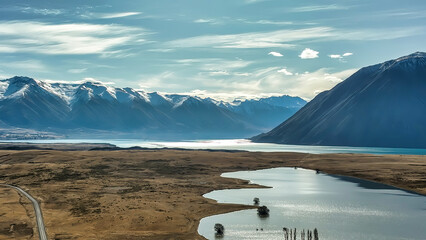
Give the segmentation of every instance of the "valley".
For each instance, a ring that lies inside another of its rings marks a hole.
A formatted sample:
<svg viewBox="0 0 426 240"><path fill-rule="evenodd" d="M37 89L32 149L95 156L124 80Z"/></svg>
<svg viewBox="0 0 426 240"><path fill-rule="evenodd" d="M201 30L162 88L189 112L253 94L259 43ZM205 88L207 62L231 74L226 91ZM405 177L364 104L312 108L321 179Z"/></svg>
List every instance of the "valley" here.
<svg viewBox="0 0 426 240"><path fill-rule="evenodd" d="M396 155L338 154L273 153L171 150L128 150L106 151L66 151L44 150L9 151L2 150L0 154L0 182L20 186L40 201L49 238L60 239L78 239L83 237L91 239L203 239L197 233L198 223L201 218L216 214L251 208L245 205L219 204L201 196L213 190L233 188L251 188L259 186L248 184L246 181L219 177L222 172L262 169L286 166L320 170L325 173L351 176L383 183L424 194L426 194L426 186L424 176L426 169L425 156ZM8 205L1 204L0 209L2 229L0 239L9 239L11 235L17 233L6 231L10 224L31 224L29 220L17 220L25 217L18 214L8 215Z"/></svg>

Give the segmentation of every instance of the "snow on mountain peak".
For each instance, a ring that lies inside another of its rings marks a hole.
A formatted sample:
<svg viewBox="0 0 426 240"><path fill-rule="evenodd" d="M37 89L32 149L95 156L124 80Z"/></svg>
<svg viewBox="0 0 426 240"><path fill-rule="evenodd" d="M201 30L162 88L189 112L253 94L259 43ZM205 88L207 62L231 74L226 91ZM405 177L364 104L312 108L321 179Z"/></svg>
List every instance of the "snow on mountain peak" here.
<svg viewBox="0 0 426 240"><path fill-rule="evenodd" d="M417 68L418 66L422 66L426 67L426 53L424 52L415 52L415 53L405 56L392 60L384 62L380 67L381 70L384 71L395 68L401 68L407 71L410 71Z"/></svg>
<svg viewBox="0 0 426 240"><path fill-rule="evenodd" d="M116 94L116 90L112 87L106 86L101 83L97 82L88 81L79 85L75 92L73 97L71 100L71 104L81 101L87 102L93 98L98 97L111 101L117 100Z"/></svg>
<svg viewBox="0 0 426 240"><path fill-rule="evenodd" d="M0 98L18 98L24 96L29 89L33 89L39 86L38 85L37 83L34 79L26 77L21 77L15 76L15 77L1 81L0 88L0 94L2 95Z"/></svg>
<svg viewBox="0 0 426 240"><path fill-rule="evenodd" d="M26 77L15 77L10 79L0 80L0 99L9 98L13 97L18 98L23 96L28 92L35 92L38 94L46 94L54 96L63 100L70 108L77 102L86 103L94 98L101 99L112 102L127 103L140 100L149 103L153 106L162 106L166 108L176 108L184 105L205 104L212 104L224 108L233 108L248 100L230 102L220 101L210 98L204 98L192 95L172 94L164 94L156 92L148 93L141 90L137 90L130 88L115 88L96 81L87 81L78 83L74 82L59 82L41 81ZM286 96L254 100L256 101L263 101L267 104L274 105L284 105L285 101L289 105L298 107L306 102L298 98ZM296 101L298 99L304 102L300 103Z"/></svg>
<svg viewBox="0 0 426 240"><path fill-rule="evenodd" d="M5 93L9 85L9 83L7 81L3 80L1 80L0 83L0 98L1 100L4 96L4 92Z"/></svg>
<svg viewBox="0 0 426 240"><path fill-rule="evenodd" d="M153 106L166 105L171 105L173 104L171 99L165 95L161 94L157 92L147 93L149 101Z"/></svg>

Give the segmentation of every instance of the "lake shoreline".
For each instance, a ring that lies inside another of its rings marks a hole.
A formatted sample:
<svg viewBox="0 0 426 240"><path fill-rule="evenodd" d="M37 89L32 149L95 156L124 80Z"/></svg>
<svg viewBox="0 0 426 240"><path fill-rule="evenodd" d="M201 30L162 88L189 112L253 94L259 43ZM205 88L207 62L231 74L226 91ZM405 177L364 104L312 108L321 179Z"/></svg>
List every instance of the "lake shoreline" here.
<svg viewBox="0 0 426 240"><path fill-rule="evenodd" d="M337 154L344 153L363 154L386 155L426 155L426 149L406 148L361 147L341 146L302 145L275 144L271 143L256 143L246 139L219 139L199 140L165 141L154 141L130 139L56 139L54 140L40 140L18 141L14 140L6 141L0 141L0 149L6 149L9 147L16 147L20 146L22 150L27 149L37 149L41 150L46 149L77 150L88 150L88 146L94 149L103 150L166 150L211 151L236 151L259 152L288 152L299 153L322 154Z"/></svg>
<svg viewBox="0 0 426 240"><path fill-rule="evenodd" d="M221 204L240 204L245 203L250 208L254 207L249 201L254 197L261 196L261 205L265 205L269 207L274 216L271 225L259 220L255 216L255 211L245 211L241 210L225 214L220 214L207 217L202 219L199 228L199 234L209 239L214 239L213 231L209 228L216 223L222 223L226 226L228 226L229 236L225 236L225 239L243 239L248 234L255 234L260 239L268 239L274 235L274 239L279 235L276 231L281 229L280 224L276 225L277 221L276 218L278 213L279 223L286 222L287 217L280 217L280 215L291 210L287 207L285 211L280 206L277 210L277 203L285 205L299 204L294 202L292 195L285 195L285 192L292 191L292 185L302 187L295 192L304 190L298 177L292 178L293 175L297 176L305 174L313 176L316 179L322 179L327 178L346 185L347 190L345 195L356 194L363 194L368 195L373 193L377 194L380 193L384 196L393 195L392 192L403 197L407 196L412 198L425 197L426 195L416 192L381 183L344 175L329 174L324 172L316 173L315 169L287 167L278 167L259 170L247 171L228 172L220 175L225 178L232 178L248 181L261 186L247 191L243 188L235 189L228 191L217 190L204 195L204 197L217 201ZM320 180L319 182L318 191L324 190L333 192L333 184L321 186ZM301 226L297 226L298 229L306 225L312 218L306 217L306 209L302 211L306 222ZM296 196L300 195L305 201L311 194L296 193ZM285 189L277 183L278 179L287 182ZM252 229L262 227L269 233L263 232L258 232ZM315 197L311 197L315 203L320 198L321 194ZM368 209L380 211L381 207L378 206ZM349 206L356 206L356 202L348 202ZM332 236L328 235L328 239L335 239L339 236ZM275 193L282 197L274 198ZM271 177L272 180L269 185L267 182ZM403 203L400 210L405 209ZM276 173L273 175L267 175L272 172ZM340 194L339 190L333 194ZM312 176L307 179L312 180ZM269 191L261 190L265 188ZM406 199L409 203L411 199ZM360 206L370 206L361 204ZM424 210L422 206L419 210ZM344 203L341 207L346 206Z"/></svg>
<svg viewBox="0 0 426 240"><path fill-rule="evenodd" d="M97 239L203 239L198 233L198 226L201 219L205 217L240 210L254 208L254 206L229 204L219 204L215 201L204 198L203 195L214 190L228 189L255 188L261 187L238 179L221 178L221 173L284 167L297 167L314 170L318 169L324 173L344 175L374 181L425 194L426 184L424 177L426 170L426 156L400 155L342 154L327 154L243 152L200 151L170 150L68 151L46 150L0 151L0 182L26 187L35 197L43 195L42 206L49 237L70 237L85 236ZM10 224L6 218L3 223Z"/></svg>

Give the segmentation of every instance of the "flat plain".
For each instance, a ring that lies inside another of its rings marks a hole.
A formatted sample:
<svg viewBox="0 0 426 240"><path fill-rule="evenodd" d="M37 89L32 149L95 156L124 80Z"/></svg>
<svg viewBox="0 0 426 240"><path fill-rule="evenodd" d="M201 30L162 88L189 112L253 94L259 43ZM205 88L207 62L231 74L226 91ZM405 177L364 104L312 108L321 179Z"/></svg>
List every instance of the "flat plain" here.
<svg viewBox="0 0 426 240"><path fill-rule="evenodd" d="M244 205L220 204L201 196L209 191L224 189L261 187L242 180L219 177L224 172L263 169L277 167L300 167L310 169L317 169L324 173L350 176L387 184L426 195L426 156L400 155L278 153L179 150L166 149L162 150L69 151L57 150L0 150L0 182L20 186L41 202L45 222L49 239L203 239L197 232L199 222L203 217L253 207ZM27 200L13 190L0 187L0 239L38 239L32 207Z"/></svg>

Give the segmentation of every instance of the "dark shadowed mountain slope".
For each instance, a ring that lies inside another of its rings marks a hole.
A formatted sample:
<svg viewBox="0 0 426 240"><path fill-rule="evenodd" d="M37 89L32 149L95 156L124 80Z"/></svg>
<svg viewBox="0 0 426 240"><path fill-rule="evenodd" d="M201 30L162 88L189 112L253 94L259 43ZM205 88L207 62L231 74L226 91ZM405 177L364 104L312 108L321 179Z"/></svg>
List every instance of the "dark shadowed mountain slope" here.
<svg viewBox="0 0 426 240"><path fill-rule="evenodd" d="M66 121L69 108L64 100L57 95L50 93L46 88L45 84L26 77L15 77L8 80L9 84L2 89L4 91L0 99L0 117L2 121L12 126L29 127L34 127L34 128L51 126L53 125L61 127L63 122Z"/></svg>
<svg viewBox="0 0 426 240"><path fill-rule="evenodd" d="M266 134L262 134L252 139L257 142L267 142L287 144L320 145L365 146L390 147L405 147L426 148L426 53L418 52L413 54L380 64L363 68L344 81L328 91L321 93L289 119Z"/></svg>

